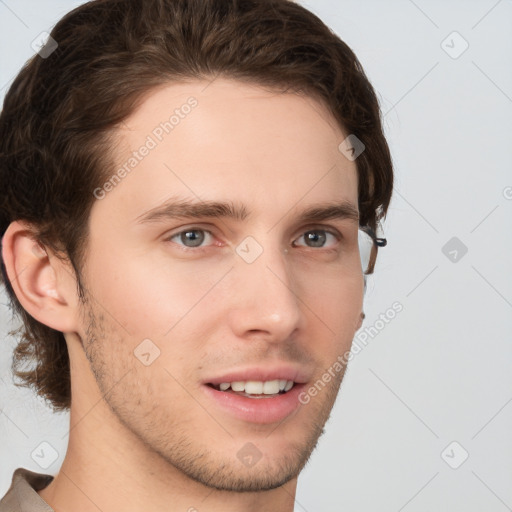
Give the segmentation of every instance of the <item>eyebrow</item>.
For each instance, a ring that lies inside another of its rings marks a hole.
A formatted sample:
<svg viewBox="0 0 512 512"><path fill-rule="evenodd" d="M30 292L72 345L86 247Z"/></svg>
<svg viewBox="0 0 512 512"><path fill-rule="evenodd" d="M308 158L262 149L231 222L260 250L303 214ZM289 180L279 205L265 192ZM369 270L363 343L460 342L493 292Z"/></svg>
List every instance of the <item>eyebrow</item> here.
<svg viewBox="0 0 512 512"><path fill-rule="evenodd" d="M207 200L197 201L171 198L160 205L138 216L135 220L138 224L155 223L178 219L223 218L232 219L236 221L244 221L252 214L243 204L230 201L213 201ZM345 219L359 221L359 212L357 207L349 201L321 203L309 207L300 212L296 222L316 222L328 220Z"/></svg>

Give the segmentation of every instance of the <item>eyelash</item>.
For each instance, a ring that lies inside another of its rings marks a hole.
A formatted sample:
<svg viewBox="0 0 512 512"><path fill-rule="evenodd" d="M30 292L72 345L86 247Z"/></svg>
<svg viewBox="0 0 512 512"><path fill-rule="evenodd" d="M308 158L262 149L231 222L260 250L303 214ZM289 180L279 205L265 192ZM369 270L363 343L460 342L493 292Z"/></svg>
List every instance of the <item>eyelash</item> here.
<svg viewBox="0 0 512 512"><path fill-rule="evenodd" d="M328 229L324 226L313 226L302 233L298 238L303 237L306 233L320 231L332 235L338 242L342 239L342 235L336 230ZM184 233L191 231L199 231L207 233L213 237L214 236L211 231L200 227L192 226L170 235L163 240L166 242L172 242L172 239ZM177 246L185 252L193 252L197 253L206 251L210 246L188 247L178 243ZM314 250L322 250L325 252L331 252L337 249L334 247L328 248L320 247L316 248L302 245L298 247L303 247Z"/></svg>

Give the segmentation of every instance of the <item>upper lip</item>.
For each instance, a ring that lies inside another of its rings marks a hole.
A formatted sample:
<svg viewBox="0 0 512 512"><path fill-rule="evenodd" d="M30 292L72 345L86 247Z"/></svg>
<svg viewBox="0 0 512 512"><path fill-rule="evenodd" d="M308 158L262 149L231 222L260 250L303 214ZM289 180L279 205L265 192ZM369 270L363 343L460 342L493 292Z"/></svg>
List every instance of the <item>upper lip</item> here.
<svg viewBox="0 0 512 512"><path fill-rule="evenodd" d="M296 383L307 383L310 379L311 372L302 367L286 365L266 367L250 367L230 370L220 375L204 380L204 384L212 384L217 385L222 383L254 381L292 380Z"/></svg>

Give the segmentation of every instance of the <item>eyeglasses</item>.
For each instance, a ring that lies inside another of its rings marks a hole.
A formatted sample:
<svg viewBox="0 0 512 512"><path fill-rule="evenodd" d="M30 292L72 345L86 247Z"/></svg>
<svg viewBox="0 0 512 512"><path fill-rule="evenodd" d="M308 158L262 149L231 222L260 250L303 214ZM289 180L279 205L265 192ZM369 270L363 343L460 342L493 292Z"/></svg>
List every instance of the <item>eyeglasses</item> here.
<svg viewBox="0 0 512 512"><path fill-rule="evenodd" d="M373 273L377 255L378 247L385 247L388 241L384 238L377 238L375 232L368 226L359 226L358 240L361 263L363 274L366 275Z"/></svg>

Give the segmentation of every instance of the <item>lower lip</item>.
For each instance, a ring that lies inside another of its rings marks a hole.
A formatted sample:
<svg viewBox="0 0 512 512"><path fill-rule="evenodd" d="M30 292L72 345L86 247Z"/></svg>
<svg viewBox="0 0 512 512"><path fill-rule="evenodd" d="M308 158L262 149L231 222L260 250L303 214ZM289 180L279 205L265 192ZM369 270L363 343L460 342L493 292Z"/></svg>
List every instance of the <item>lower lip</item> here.
<svg viewBox="0 0 512 512"><path fill-rule="evenodd" d="M226 411L230 414L242 420L254 423L265 424L277 422L281 421L295 411L301 404L299 401L298 396L305 387L305 384L295 384L292 389L285 393L273 397L265 398L250 398L230 392L219 391L208 385L201 385L207 395L216 402L220 408Z"/></svg>

